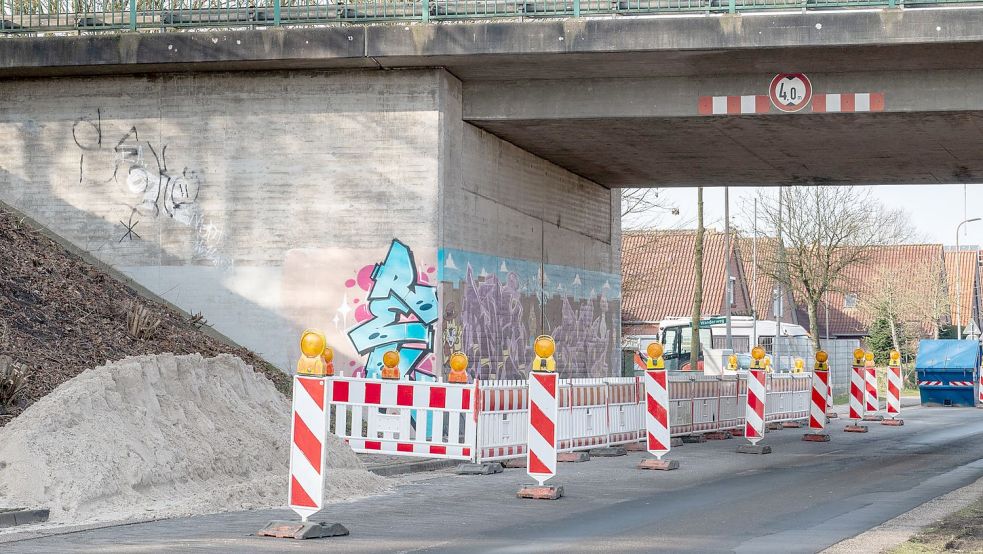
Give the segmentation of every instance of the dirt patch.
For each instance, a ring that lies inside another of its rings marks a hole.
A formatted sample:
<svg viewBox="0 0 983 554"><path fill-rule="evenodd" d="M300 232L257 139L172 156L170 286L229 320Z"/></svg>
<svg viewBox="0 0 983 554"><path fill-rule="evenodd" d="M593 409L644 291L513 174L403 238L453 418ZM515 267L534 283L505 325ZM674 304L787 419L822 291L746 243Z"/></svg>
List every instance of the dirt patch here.
<svg viewBox="0 0 983 554"><path fill-rule="evenodd" d="M235 355L272 380L280 392L289 392L290 380L281 371L246 349L231 345L205 333L195 322L167 306L146 300L125 284L114 279L63 248L18 216L0 208L0 355L7 355L28 374L28 386L21 400L6 409L7 415L16 415L63 383L86 369L129 356L168 352L178 354L199 353L207 357L225 353ZM138 339L127 332L127 316L136 306L143 309L149 318L161 321L147 336ZM11 418L0 417L0 426L8 424Z"/></svg>
<svg viewBox="0 0 983 554"><path fill-rule="evenodd" d="M929 527L898 547L889 551L892 554L905 554L937 552L970 553L983 553L983 497L969 506L948 516L935 525Z"/></svg>

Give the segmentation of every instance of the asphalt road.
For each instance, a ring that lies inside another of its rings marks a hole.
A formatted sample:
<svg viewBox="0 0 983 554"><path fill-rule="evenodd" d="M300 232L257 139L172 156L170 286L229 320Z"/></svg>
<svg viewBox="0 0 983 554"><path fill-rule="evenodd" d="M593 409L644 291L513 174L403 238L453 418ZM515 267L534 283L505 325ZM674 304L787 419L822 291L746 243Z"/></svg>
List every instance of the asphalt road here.
<svg viewBox="0 0 983 554"><path fill-rule="evenodd" d="M637 453L578 464L561 464L557 481L566 487L566 496L557 501L519 500L514 494L521 484L529 481L522 469L491 476L458 476L435 472L432 478L401 485L391 494L331 506L313 519L343 523L353 532L350 537L304 541L251 537L270 519L294 519L288 510L251 511L137 524L0 544L0 552L261 552L304 551L371 552L494 552L498 553L624 551L723 552L814 552L880 524L927 501L983 477L983 409L917 408L905 412L905 427L895 428L872 423L868 434L843 433L844 419L832 420L830 443L801 442L802 429L769 432L764 443L773 445L774 454L762 456L735 454L740 439L683 445L669 456L680 461L681 469L669 472L635 470L634 466L647 454Z"/></svg>

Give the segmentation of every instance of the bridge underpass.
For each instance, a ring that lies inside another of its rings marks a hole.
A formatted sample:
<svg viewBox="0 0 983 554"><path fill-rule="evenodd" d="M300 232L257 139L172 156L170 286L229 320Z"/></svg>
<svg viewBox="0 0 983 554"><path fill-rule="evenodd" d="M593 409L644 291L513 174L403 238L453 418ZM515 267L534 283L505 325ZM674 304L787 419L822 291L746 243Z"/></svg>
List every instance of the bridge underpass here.
<svg viewBox="0 0 983 554"><path fill-rule="evenodd" d="M299 330L312 325L327 328L344 371L371 371L373 351L406 347L407 373L438 377L451 350L471 345L482 373L511 378L528 365L530 339L542 331L571 336L570 371L579 377L609 374L619 367L620 231L617 186L641 186L980 182L979 95L983 66L983 9L774 13L732 16L334 27L6 38L0 44L0 146L0 200L42 222L63 238L189 312L200 312L221 331L285 368L292 366ZM355 325L377 320L375 266L397 273L405 300L419 281L435 289L415 335L359 342L349 334ZM812 83L813 101L795 113L779 113L767 100L769 82L777 73L804 73ZM873 112L815 113L822 94L827 111L850 95ZM731 104L749 97L754 114L714 115L713 106Z"/></svg>

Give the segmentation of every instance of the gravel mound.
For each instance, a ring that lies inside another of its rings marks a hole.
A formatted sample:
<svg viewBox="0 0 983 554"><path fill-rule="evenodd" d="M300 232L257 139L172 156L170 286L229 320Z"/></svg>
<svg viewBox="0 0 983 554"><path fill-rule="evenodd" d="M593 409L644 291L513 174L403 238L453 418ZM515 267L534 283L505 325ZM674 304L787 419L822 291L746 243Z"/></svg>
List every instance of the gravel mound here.
<svg viewBox="0 0 983 554"><path fill-rule="evenodd" d="M62 384L0 430L0 505L51 508L51 522L80 523L177 516L282 506L286 503L290 420L290 404L264 375L258 374L237 357L225 354L206 359L197 354L178 356L165 354L131 357L86 371ZM326 501L335 501L382 492L386 487L384 479L366 471L349 447L333 436L328 439Z"/></svg>

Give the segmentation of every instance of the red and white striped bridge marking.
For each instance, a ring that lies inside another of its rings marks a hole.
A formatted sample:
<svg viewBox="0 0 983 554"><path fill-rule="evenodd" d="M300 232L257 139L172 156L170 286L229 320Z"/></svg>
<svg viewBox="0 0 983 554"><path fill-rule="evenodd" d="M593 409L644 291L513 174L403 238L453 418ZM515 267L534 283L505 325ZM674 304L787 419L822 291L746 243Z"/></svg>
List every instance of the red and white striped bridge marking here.
<svg viewBox="0 0 983 554"><path fill-rule="evenodd" d="M766 399L765 376L765 370L753 369L748 371L747 386L747 398L745 418L745 436L754 446L762 439L764 434L765 404Z"/></svg>
<svg viewBox="0 0 983 554"><path fill-rule="evenodd" d="M880 112L884 111L885 104L884 93L828 93L824 94L814 94L812 101L812 113L849 113Z"/></svg>
<svg viewBox="0 0 983 554"><path fill-rule="evenodd" d="M809 428L814 431L820 432L824 430L826 425L827 399L829 376L829 371L813 371L813 378L809 424Z"/></svg>
<svg viewBox="0 0 983 554"><path fill-rule="evenodd" d="M544 486L545 481L556 475L557 454L558 388L558 375L554 372L542 372L532 371L529 375L529 423L527 437L528 444L527 459L527 473L538 482L539 486Z"/></svg>
<svg viewBox="0 0 983 554"><path fill-rule="evenodd" d="M305 520L323 508L323 473L325 453L323 438L326 434L326 378L321 378L295 376L293 385L290 467L290 481L288 505Z"/></svg>
<svg viewBox="0 0 983 554"><path fill-rule="evenodd" d="M898 416L901 411L900 394L902 387L901 366L889 366L887 373L887 413L892 416Z"/></svg>
<svg viewBox="0 0 983 554"><path fill-rule="evenodd" d="M865 415L876 413L879 409L877 382L876 371L875 367L864 367L865 387Z"/></svg>
<svg viewBox="0 0 983 554"><path fill-rule="evenodd" d="M853 366L851 373L849 408L849 418L856 420L860 420L865 414L865 385L864 368L860 366Z"/></svg>
<svg viewBox="0 0 983 554"><path fill-rule="evenodd" d="M671 450L671 439L669 427L669 397L667 371L663 369L645 370L646 411L647 450L659 460Z"/></svg>

